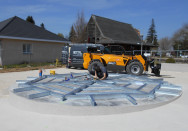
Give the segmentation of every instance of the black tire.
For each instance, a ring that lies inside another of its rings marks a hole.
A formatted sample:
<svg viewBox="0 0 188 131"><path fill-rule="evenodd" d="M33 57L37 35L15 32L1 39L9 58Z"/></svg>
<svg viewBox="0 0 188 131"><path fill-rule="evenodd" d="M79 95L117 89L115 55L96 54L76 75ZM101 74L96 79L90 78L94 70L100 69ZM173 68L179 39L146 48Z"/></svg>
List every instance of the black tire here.
<svg viewBox="0 0 188 131"><path fill-rule="evenodd" d="M127 73L129 74L138 75L142 75L143 71L143 67L141 63L139 61L135 61L130 63L129 63L126 68Z"/></svg>
<svg viewBox="0 0 188 131"><path fill-rule="evenodd" d="M88 67L88 70L90 74L95 75L95 70L93 68L96 63L98 66L105 66L99 61L94 61L90 63Z"/></svg>

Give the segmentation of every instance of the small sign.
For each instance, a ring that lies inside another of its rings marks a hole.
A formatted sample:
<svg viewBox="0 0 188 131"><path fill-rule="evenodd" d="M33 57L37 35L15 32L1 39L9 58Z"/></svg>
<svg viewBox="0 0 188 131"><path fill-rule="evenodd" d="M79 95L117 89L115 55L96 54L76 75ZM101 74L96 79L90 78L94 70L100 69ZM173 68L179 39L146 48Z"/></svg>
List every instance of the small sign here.
<svg viewBox="0 0 188 131"><path fill-rule="evenodd" d="M80 51L73 51L73 56L82 56L82 52Z"/></svg>

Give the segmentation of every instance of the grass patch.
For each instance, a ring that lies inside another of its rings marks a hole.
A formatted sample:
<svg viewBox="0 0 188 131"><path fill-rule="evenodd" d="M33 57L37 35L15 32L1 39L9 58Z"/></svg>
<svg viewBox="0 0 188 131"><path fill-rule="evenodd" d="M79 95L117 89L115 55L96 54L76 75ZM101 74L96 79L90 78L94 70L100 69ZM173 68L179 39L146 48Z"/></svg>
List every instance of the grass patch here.
<svg viewBox="0 0 188 131"><path fill-rule="evenodd" d="M54 63L33 63L29 64L25 63L24 64L20 64L6 65L2 67L5 69L14 68L18 68L31 67L35 67L44 66L53 65L54 67Z"/></svg>
<svg viewBox="0 0 188 131"><path fill-rule="evenodd" d="M166 61L166 63L176 63L175 59L171 58L168 58Z"/></svg>
<svg viewBox="0 0 188 131"><path fill-rule="evenodd" d="M65 67L65 65L64 65L59 62L58 64L54 63L32 63L30 64L26 63L22 64L18 64L10 65L0 66L0 68L4 68L0 70L0 73L13 72L17 72L26 71L33 70L46 69L50 69L60 67Z"/></svg>

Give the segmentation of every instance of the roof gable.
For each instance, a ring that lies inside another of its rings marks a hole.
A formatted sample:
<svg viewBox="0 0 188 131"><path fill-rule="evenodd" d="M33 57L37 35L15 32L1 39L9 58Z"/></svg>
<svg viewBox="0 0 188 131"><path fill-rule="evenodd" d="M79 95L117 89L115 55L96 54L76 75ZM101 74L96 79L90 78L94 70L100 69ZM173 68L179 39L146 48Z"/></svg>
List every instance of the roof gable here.
<svg viewBox="0 0 188 131"><path fill-rule="evenodd" d="M140 37L139 36L133 27L129 24L120 22L106 18L98 16L93 15L92 17L98 26L99 29L106 39L107 38L108 38L115 43L125 43L136 44L141 41Z"/></svg>
<svg viewBox="0 0 188 131"><path fill-rule="evenodd" d="M0 33L1 31L2 30L11 22L13 18L10 18L1 22L0 23Z"/></svg>
<svg viewBox="0 0 188 131"><path fill-rule="evenodd" d="M64 38L60 37L57 35L40 27L35 25L20 18L16 16L14 17L13 17L4 21L0 22L0 36L23 38L39 39L46 40L66 41L68 41Z"/></svg>

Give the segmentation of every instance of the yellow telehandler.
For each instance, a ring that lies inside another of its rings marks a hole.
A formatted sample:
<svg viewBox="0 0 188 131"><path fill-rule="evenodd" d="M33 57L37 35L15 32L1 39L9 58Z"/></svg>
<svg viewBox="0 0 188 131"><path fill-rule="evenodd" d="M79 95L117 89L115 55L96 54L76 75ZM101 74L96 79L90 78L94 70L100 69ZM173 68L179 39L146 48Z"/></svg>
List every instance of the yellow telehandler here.
<svg viewBox="0 0 188 131"><path fill-rule="evenodd" d="M107 70L109 70L117 72L122 72L124 69L128 74L137 75L142 75L144 71L148 71L148 66L149 64L151 68L151 72L158 76L160 75L161 64L156 64L158 65L154 66L154 61L148 61L141 55L126 55L124 54L124 50L118 50L120 49L113 51L109 49L117 49L117 47L123 49L121 48L123 47L115 45L117 46L109 46L105 47L103 51L101 51L96 48L96 49L95 53L93 53L95 49L94 48L96 47L88 48L88 53L83 53L83 57L84 63L83 61L83 66L86 70L87 68L89 72L94 72L94 70L93 68L95 64L107 67ZM90 52L92 49L92 53Z"/></svg>

